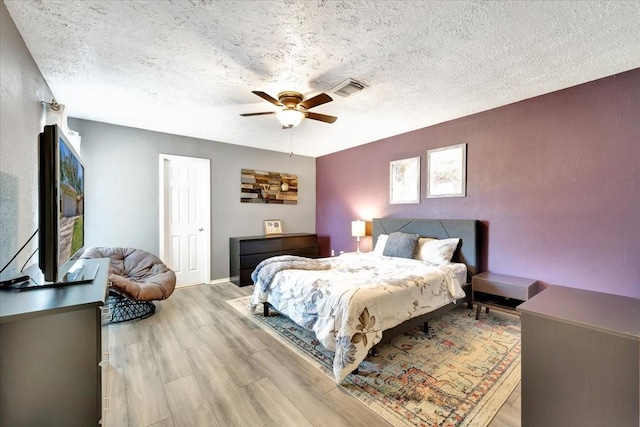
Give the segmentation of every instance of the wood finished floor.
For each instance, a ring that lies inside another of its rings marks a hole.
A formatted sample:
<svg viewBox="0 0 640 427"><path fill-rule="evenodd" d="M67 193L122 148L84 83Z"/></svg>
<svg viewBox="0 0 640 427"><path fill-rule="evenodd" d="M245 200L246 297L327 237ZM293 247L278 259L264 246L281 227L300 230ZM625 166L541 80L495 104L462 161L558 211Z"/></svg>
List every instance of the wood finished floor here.
<svg viewBox="0 0 640 427"><path fill-rule="evenodd" d="M146 319L109 325L109 341L111 353L107 387L110 398L105 424L110 427L129 426L135 427L204 426L272 427L293 426L359 426L366 427L389 426L388 422L336 385L334 381L306 362L249 320L237 313L224 301L251 294L253 287L239 288L229 282L215 285L201 285L177 289L168 300L157 303L156 314ZM490 427L520 426L520 384L492 420Z"/></svg>

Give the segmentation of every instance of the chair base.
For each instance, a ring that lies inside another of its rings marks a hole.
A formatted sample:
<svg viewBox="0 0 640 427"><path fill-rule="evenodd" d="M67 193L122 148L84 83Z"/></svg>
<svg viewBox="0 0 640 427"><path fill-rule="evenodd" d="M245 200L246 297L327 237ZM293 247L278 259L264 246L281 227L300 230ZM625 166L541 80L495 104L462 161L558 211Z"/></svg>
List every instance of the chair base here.
<svg viewBox="0 0 640 427"><path fill-rule="evenodd" d="M107 298L107 303L110 309L111 316L110 323L115 323L137 319L143 319L152 315L155 311L155 305L150 301L142 301L130 300L119 294L112 292L110 292Z"/></svg>

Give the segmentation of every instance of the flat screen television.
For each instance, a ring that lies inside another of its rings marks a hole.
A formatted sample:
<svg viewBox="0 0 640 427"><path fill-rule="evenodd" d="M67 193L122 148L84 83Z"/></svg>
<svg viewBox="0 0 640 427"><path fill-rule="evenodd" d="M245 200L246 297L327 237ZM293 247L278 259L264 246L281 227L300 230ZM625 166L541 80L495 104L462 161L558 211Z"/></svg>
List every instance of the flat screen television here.
<svg viewBox="0 0 640 427"><path fill-rule="evenodd" d="M85 246L84 213L84 181L85 171L83 162L58 125L47 125L39 136L39 266L46 281L53 282L64 281L63 276L67 269L67 264L80 256Z"/></svg>

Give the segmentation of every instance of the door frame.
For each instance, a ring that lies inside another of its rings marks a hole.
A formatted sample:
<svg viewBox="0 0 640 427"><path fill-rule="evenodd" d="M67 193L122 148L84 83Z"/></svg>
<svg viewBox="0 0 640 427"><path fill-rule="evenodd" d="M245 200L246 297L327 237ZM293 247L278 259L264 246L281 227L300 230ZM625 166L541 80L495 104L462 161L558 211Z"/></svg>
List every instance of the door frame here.
<svg viewBox="0 0 640 427"><path fill-rule="evenodd" d="M172 155L160 153L159 156L159 254L161 259L165 259L167 252L165 240L166 230L168 226L165 214L166 209L165 190L165 181L166 165L171 161L187 161L200 163L206 166L205 178L203 182L202 196L204 217L207 218L207 224L205 228L205 245L206 261L204 264L204 283L210 283L211 271L211 180L211 163L210 159L185 156ZM179 287L191 285L180 285Z"/></svg>

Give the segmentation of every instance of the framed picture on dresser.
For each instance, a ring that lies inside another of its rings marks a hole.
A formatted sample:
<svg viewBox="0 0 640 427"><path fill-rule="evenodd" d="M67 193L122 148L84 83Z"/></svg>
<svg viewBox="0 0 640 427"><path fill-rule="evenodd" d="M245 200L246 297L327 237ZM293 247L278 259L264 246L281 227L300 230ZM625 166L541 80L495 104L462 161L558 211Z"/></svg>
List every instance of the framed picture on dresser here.
<svg viewBox="0 0 640 427"><path fill-rule="evenodd" d="M275 219L264 220L264 234L267 235L272 235L281 234L283 233L281 220Z"/></svg>

